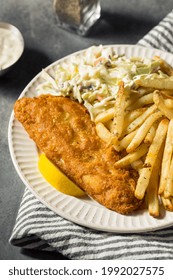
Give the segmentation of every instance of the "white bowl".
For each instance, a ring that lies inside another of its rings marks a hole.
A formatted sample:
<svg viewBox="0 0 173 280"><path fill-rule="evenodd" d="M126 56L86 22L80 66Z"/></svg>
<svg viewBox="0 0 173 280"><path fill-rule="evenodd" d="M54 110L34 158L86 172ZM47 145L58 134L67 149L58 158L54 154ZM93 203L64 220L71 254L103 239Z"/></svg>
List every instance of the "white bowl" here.
<svg viewBox="0 0 173 280"><path fill-rule="evenodd" d="M8 23L4 22L0 22L0 54L1 52L0 61L0 77L4 74L18 61L22 54L24 49L24 40L22 35L20 31L14 26Z"/></svg>

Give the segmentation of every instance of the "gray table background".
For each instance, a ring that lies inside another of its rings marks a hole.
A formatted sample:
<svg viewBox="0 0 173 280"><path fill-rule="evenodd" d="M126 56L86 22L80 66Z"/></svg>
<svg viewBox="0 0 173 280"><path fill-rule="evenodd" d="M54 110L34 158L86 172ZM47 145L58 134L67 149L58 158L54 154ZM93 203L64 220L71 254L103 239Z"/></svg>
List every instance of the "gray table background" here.
<svg viewBox="0 0 173 280"><path fill-rule="evenodd" d="M11 246L8 241L14 225L16 216L25 186L21 181L15 170L10 157L8 145L8 138L7 134L9 118L15 101L23 89L32 78L43 68L59 58L92 45L105 44L135 44L142 37L164 17L173 9L173 0L109 0L101 1L102 9L102 16L99 22L95 26L87 37L81 37L58 28L52 6L52 0L0 0L0 21L8 22L18 27L24 36L25 44L25 49L22 57L15 66L6 76L0 78L0 259L66 259L59 254L42 252L38 252L30 250L26 250Z"/></svg>

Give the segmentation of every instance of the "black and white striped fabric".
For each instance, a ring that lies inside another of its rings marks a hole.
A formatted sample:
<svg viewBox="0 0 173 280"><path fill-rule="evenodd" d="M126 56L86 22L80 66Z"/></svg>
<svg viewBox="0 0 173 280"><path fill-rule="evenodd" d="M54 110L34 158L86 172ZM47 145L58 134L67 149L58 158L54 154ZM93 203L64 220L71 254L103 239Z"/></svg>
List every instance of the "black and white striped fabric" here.
<svg viewBox="0 0 173 280"><path fill-rule="evenodd" d="M26 189L21 203L16 222L10 241L13 245L25 248L52 251L58 252L70 259L78 259L82 260L97 259L122 259L126 260L145 259L173 259L173 227L153 232L134 234L116 234L96 231L75 224L55 214L34 197L28 189ZM172 11L154 28L142 39L137 43L139 44L148 47L158 48L166 51L173 52L173 11Z"/></svg>
<svg viewBox="0 0 173 280"><path fill-rule="evenodd" d="M159 49L172 53L173 51L173 9L166 17L143 38L137 43L146 47L151 47Z"/></svg>

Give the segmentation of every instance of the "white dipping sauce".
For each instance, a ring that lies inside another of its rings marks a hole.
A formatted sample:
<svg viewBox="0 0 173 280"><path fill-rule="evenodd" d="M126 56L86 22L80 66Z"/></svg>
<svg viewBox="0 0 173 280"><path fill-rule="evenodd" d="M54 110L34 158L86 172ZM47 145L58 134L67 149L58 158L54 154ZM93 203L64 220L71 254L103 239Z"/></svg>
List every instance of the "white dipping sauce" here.
<svg viewBox="0 0 173 280"><path fill-rule="evenodd" d="M21 43L18 37L10 30L0 27L0 69L4 69L8 67L17 61L22 52L22 48Z"/></svg>

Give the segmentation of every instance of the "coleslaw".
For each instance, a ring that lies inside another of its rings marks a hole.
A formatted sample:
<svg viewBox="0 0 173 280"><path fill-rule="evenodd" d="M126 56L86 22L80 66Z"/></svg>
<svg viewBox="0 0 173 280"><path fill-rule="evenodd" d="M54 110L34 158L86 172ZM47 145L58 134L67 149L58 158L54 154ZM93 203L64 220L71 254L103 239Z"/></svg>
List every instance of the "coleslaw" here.
<svg viewBox="0 0 173 280"><path fill-rule="evenodd" d="M115 101L119 86L119 82L123 81L126 89L133 88L136 79L143 77L155 75L156 72L159 73L159 61L147 58L135 57L127 58L124 54L120 55L116 54L113 47L105 47L101 46L93 46L87 49L82 55L72 56L58 65L53 75L42 69L42 77L45 81L38 86L38 94L51 94L57 96L68 96L74 99L78 100L78 102L83 103L89 112L92 120L102 111L106 110L114 106Z"/></svg>

